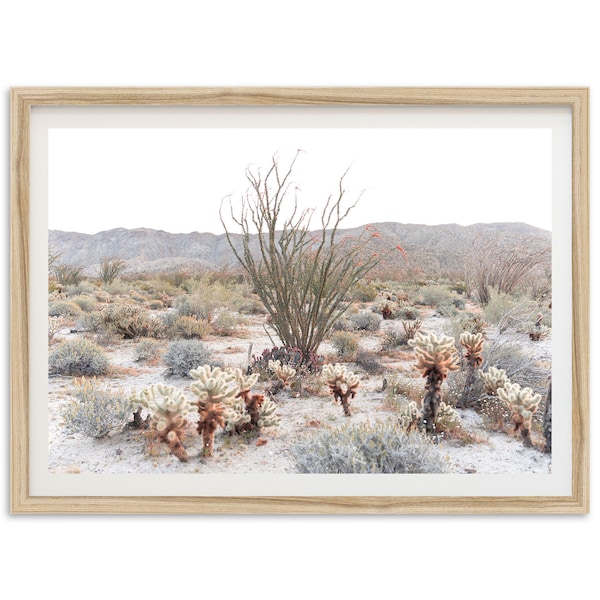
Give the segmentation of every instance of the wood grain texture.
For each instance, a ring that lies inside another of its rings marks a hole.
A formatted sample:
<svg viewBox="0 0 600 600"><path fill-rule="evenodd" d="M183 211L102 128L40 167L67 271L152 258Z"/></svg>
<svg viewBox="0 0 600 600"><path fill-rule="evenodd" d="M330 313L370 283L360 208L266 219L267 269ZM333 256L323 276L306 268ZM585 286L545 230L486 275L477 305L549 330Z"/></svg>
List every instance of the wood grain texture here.
<svg viewBox="0 0 600 600"><path fill-rule="evenodd" d="M585 88L394 88L387 87L289 88L36 88L11 89L11 476L11 511L16 514L74 513L223 514L453 514L576 514L589 512L589 117L589 90ZM236 105L259 106L310 105L537 106L569 106L572 112L573 198L572 231L573 311L573 330L572 495L556 497L315 497L35 497L29 495L29 345L28 284L29 262L29 125L31 108L37 106L165 106Z"/></svg>

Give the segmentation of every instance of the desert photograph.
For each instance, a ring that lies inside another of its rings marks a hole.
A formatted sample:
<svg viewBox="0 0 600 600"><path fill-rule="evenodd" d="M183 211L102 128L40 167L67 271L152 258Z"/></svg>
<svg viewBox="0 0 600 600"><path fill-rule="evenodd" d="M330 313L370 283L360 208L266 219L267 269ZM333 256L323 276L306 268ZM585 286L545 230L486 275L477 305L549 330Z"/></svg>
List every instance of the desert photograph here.
<svg viewBox="0 0 600 600"><path fill-rule="evenodd" d="M545 129L409 128L231 128L52 129L49 138L48 220L48 471L52 474L507 474L552 472L552 252L551 138Z"/></svg>

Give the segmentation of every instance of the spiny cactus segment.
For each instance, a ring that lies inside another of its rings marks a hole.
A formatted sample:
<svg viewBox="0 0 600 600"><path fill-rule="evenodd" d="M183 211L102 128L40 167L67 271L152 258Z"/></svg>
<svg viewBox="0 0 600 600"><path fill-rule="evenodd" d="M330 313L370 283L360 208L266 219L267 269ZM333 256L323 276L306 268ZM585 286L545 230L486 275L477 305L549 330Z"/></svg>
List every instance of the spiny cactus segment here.
<svg viewBox="0 0 600 600"><path fill-rule="evenodd" d="M458 356L453 338L446 336L437 337L433 334L427 334L417 333L414 339L407 342L414 348L417 360L417 366L421 371L422 377L426 378L426 392L423 402L423 409L422 420L428 433L434 432L441 401L441 386L449 372L458 370Z"/></svg>
<svg viewBox="0 0 600 600"><path fill-rule="evenodd" d="M491 396L497 396L499 389L504 387L506 383L510 383L510 381L505 370L494 367L488 367L490 368L486 371L479 370L476 375L482 380L483 384L484 393Z"/></svg>
<svg viewBox="0 0 600 600"><path fill-rule="evenodd" d="M324 365L322 372L330 389L334 397L335 401L340 401L346 416L351 416L351 411L349 403L349 398L354 398L360 382L358 376L351 371L347 370L346 366L336 363L333 365Z"/></svg>
<svg viewBox="0 0 600 600"><path fill-rule="evenodd" d="M463 391L458 402L458 407L465 408L473 401L473 391L476 381L476 370L483 362L483 356L482 356L484 341L484 337L482 333L463 332L460 336L460 343L465 349L465 358L467 362L467 371Z"/></svg>
<svg viewBox="0 0 600 600"><path fill-rule="evenodd" d="M143 390L138 402L151 412L150 428L156 431L160 441L167 443L171 451L182 461L187 461L188 455L181 441L187 421L185 417L191 410L190 403L181 391L173 386L156 384Z"/></svg>
<svg viewBox="0 0 600 600"><path fill-rule="evenodd" d="M525 387L522 388L519 384L507 382L503 387L498 389L498 394L501 399L509 404L512 410L512 419L515 425L515 432L520 431L526 446L532 446L531 435L531 429L533 416L539 406L541 399L541 394L535 394L531 388Z"/></svg>
<svg viewBox="0 0 600 600"><path fill-rule="evenodd" d="M198 433L202 434L203 451L205 456L212 456L214 448L214 436L218 426L225 427L224 411L228 405L232 405L239 390L234 373L220 368L203 365L189 372L191 377L196 380L191 387L192 391L198 398L195 402L198 407L199 418L198 425Z"/></svg>
<svg viewBox="0 0 600 600"><path fill-rule="evenodd" d="M289 385L289 381L296 375L296 370L288 365L283 364L278 360L268 360L268 368L274 372L280 383L283 388Z"/></svg>

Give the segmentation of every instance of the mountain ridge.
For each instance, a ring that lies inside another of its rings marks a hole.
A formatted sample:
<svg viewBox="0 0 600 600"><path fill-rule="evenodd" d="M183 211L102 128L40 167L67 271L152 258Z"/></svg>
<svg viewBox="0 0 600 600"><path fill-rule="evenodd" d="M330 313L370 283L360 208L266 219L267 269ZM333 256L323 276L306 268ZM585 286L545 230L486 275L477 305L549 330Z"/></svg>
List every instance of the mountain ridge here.
<svg viewBox="0 0 600 600"><path fill-rule="evenodd" d="M225 235L206 232L175 233L142 227L133 229L115 228L92 234L54 230L49 230L49 246L53 252L60 252L60 263L84 265L87 274L93 274L103 259L117 257L126 260L129 273L162 271L181 268L214 270L238 264ZM379 234L373 241L372 250L379 251L400 246L405 250L410 266L427 273L462 271L470 240L479 237L501 240L508 247L531 237L540 246L551 246L551 232L523 223L478 223L466 226L455 224L426 225L386 222L369 224L369 230L376 230ZM358 237L367 228L364 226L337 230L339 239L348 236ZM230 237L236 248L241 248L242 234L231 233ZM251 246L257 242L257 235L252 235Z"/></svg>

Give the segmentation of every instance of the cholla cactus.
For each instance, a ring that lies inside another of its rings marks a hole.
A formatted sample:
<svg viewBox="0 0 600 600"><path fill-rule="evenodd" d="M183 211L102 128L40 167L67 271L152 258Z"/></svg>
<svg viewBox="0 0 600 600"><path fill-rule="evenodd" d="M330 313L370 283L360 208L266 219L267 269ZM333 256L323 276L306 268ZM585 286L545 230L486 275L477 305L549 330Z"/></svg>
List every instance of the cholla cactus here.
<svg viewBox="0 0 600 600"><path fill-rule="evenodd" d="M436 431L452 431L460 426L460 419L455 409L451 406L441 401L438 411L436 421Z"/></svg>
<svg viewBox="0 0 600 600"><path fill-rule="evenodd" d="M354 398L360 382L358 376L349 370L344 366L337 363L334 365L324 365L322 372L330 389L334 397L335 401L340 401L344 410L345 416L351 416L351 411L349 403L349 398Z"/></svg>
<svg viewBox="0 0 600 600"><path fill-rule="evenodd" d="M280 417L276 413L278 407L276 403L269 399L261 395L262 401L259 408L256 426L260 429L279 425L280 421Z"/></svg>
<svg viewBox="0 0 600 600"><path fill-rule="evenodd" d="M150 428L157 432L159 440L168 444L171 451L180 461L187 461L188 455L181 441L187 421L185 417L191 411L191 404L180 389L168 385L156 384L143 390L138 402L151 413Z"/></svg>
<svg viewBox="0 0 600 600"><path fill-rule="evenodd" d="M400 425L404 431L409 431L417 427L419 416L417 404L413 399L409 401L403 402L399 409L398 413Z"/></svg>
<svg viewBox="0 0 600 600"><path fill-rule="evenodd" d="M453 338L446 336L437 337L433 334L427 334L417 333L414 339L407 342L414 348L417 359L417 365L421 372L422 377L426 378L426 392L423 402L423 409L422 418L427 432L433 434L441 401L441 385L447 377L449 372L458 370L458 357Z"/></svg>
<svg viewBox="0 0 600 600"><path fill-rule="evenodd" d="M550 333L551 329L545 325L541 324L537 325L537 324L530 327L528 331L529 338L533 341L538 341L547 337Z"/></svg>
<svg viewBox="0 0 600 600"><path fill-rule="evenodd" d="M531 446L532 444L530 435L533 415L536 411L541 400L541 395L534 393L531 388L526 387L522 388L519 384L507 382L503 388L498 388L498 394L501 399L509 404L512 410L512 420L515 425L514 432L520 431L523 439L526 446Z"/></svg>
<svg viewBox="0 0 600 600"><path fill-rule="evenodd" d="M274 372L279 381L282 388L289 385L289 380L296 375L296 370L288 365L282 365L279 360L268 360L268 368Z"/></svg>
<svg viewBox="0 0 600 600"><path fill-rule="evenodd" d="M191 385L192 392L199 398L193 403L197 404L199 413L198 432L202 435L203 451L205 456L212 456L214 447L214 434L219 426L224 427L225 423L224 412L227 407L232 405L239 390L234 374L219 367L212 367L205 365L190 371L191 377L197 381Z"/></svg>
<svg viewBox="0 0 600 600"><path fill-rule="evenodd" d="M246 409L246 402L240 397L233 399L233 402L226 407L223 413L225 424L224 429L232 435L249 428L251 418Z"/></svg>
<svg viewBox="0 0 600 600"><path fill-rule="evenodd" d="M463 390L458 402L459 408L466 408L473 394L473 389L476 382L476 370L483 362L483 358L482 353L483 349L484 337L482 333L477 333L463 332L460 336L460 344L466 349L465 358L467 362L467 373Z"/></svg>
<svg viewBox="0 0 600 600"><path fill-rule="evenodd" d="M510 381L505 370L494 367L490 367L486 372L479 370L476 375L483 381L483 387L485 394L492 396L497 396L499 389L504 387L506 383L510 383Z"/></svg>

